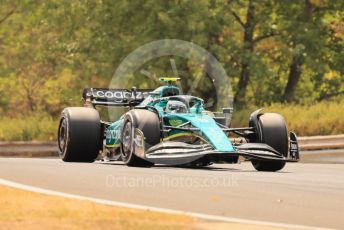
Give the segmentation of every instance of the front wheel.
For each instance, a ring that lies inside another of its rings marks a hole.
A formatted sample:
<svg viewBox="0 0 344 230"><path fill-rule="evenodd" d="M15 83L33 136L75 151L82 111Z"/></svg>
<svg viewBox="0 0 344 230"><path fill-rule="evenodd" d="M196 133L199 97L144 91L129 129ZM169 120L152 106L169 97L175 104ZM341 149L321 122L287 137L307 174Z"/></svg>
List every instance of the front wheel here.
<svg viewBox="0 0 344 230"><path fill-rule="evenodd" d="M289 156L288 155L288 131L285 122L284 118L280 115L276 113L264 113L257 116L257 120L254 119L250 120L250 126L255 128L257 134L252 138L251 138L250 142L257 142L264 143L272 147L280 153L285 157ZM252 164L255 169L259 171L277 171L283 169L285 165L285 162L281 161L251 160Z"/></svg>
<svg viewBox="0 0 344 230"><path fill-rule="evenodd" d="M135 151L134 140L134 136L135 128L141 130L144 135L145 144L150 146L154 146L160 142L160 124L158 116L154 113L150 111L142 109L135 109L130 111L125 115L121 138L121 157L124 163L130 166L145 167L149 167L154 165L154 163L141 158L136 155Z"/></svg>

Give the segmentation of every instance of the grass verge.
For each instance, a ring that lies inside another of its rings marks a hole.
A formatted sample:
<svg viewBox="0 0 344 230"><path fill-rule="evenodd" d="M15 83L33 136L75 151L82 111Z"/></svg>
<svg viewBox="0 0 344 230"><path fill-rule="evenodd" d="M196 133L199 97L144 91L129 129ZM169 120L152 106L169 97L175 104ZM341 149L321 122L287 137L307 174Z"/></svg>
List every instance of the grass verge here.
<svg viewBox="0 0 344 230"><path fill-rule="evenodd" d="M289 130L294 130L300 136L328 135L343 134L344 132L344 120L342 117L342 111L344 108L344 99L331 102L321 102L310 105L276 104L265 107L264 112L275 112L280 113L285 117ZM44 141L49 140L56 140L56 136L58 124L58 118L53 118L49 115L41 112L37 113L30 116L20 116L14 117L4 116L0 117L0 141L19 141L40 140ZM235 111L233 116L232 127L244 127L248 125L249 115L258 108L249 108L238 111Z"/></svg>
<svg viewBox="0 0 344 230"><path fill-rule="evenodd" d="M51 141L56 140L58 123L58 120L51 117L50 115L42 113L38 113L29 116L25 116L9 117L11 116L0 117L0 141L23 141L38 140L47 141L47 140Z"/></svg>
<svg viewBox="0 0 344 230"><path fill-rule="evenodd" d="M147 211L141 211L95 204L95 203L39 194L14 189L2 186L0 186L0 219L0 223L1 229L24 229L28 230L39 229L69 229L73 230L84 229L179 229L192 229L191 227L194 222L193 218L185 216L171 215Z"/></svg>
<svg viewBox="0 0 344 230"><path fill-rule="evenodd" d="M200 221L188 216L166 214L148 211L135 210L126 208L122 208L97 204L90 202L45 195L15 189L4 186L0 186L0 223L1 229L23 229L27 230L54 229L82 230L87 229L97 230L98 229L104 230L108 229L125 230L135 229L149 230L162 229L166 230L170 229L193 230L211 230L215 229L220 230L230 229L249 230L274 230L282 228L235 223L211 222Z"/></svg>
<svg viewBox="0 0 344 230"><path fill-rule="evenodd" d="M298 136L306 136L327 135L344 134L344 120L342 117L342 112L344 108L344 100L337 102L322 102L311 105L297 105L275 104L265 107L264 108L263 112L274 112L279 113L283 115L287 123L287 125L290 131L295 131ZM251 108L243 110L234 112L232 123L232 127L240 127L247 126L250 114L256 109Z"/></svg>

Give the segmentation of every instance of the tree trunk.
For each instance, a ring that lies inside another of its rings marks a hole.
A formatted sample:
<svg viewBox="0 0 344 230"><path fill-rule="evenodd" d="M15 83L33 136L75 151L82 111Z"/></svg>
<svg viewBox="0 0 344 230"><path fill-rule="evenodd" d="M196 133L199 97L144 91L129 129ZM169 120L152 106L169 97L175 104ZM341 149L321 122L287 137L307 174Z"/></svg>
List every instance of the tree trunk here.
<svg viewBox="0 0 344 230"><path fill-rule="evenodd" d="M7 13L1 18L0 19L0 24L1 24L7 20L12 14L14 14L17 7L18 6L14 5L11 10Z"/></svg>
<svg viewBox="0 0 344 230"><path fill-rule="evenodd" d="M241 70L239 82L236 91L234 98L234 102L237 106L241 107L245 102L246 91L249 81L250 76L249 57L253 51L254 44L253 43L253 33L255 25L254 20L254 15L255 11L254 6L252 0L250 0L249 3L246 18L246 22L244 25L244 57L241 62Z"/></svg>
<svg viewBox="0 0 344 230"><path fill-rule="evenodd" d="M297 86L302 74L302 66L304 63L304 58L302 53L298 53L293 56L292 61L289 68L289 72L288 81L283 93L282 101L286 102L290 102L294 100L295 98L295 93ZM305 0L305 5L303 13L302 18L304 22L308 23L312 21L312 14L315 8L315 6L311 4L310 0Z"/></svg>
<svg viewBox="0 0 344 230"><path fill-rule="evenodd" d="M302 72L302 67L304 60L302 57L303 56L299 56L295 55L293 58L289 68L289 75L287 85L286 85L283 97L283 101L290 102L294 99L295 91L296 91L297 83L299 82Z"/></svg>

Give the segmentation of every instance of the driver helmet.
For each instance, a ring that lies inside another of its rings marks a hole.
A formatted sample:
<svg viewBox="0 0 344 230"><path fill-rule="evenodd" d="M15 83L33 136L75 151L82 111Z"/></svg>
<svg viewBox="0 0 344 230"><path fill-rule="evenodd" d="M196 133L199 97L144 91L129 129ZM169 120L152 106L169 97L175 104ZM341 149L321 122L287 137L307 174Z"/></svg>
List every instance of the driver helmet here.
<svg viewBox="0 0 344 230"><path fill-rule="evenodd" d="M166 105L165 112L172 113L187 113L187 107L183 102L174 100L170 100L172 101L168 101L168 103Z"/></svg>

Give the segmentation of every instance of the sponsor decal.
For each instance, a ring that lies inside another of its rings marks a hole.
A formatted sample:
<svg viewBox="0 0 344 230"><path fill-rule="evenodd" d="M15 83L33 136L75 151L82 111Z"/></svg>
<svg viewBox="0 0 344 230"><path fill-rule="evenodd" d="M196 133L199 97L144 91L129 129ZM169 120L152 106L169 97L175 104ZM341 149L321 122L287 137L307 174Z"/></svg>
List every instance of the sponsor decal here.
<svg viewBox="0 0 344 230"><path fill-rule="evenodd" d="M106 134L106 139L109 140L116 140L120 139L120 133L121 135L120 129L116 129L118 130L108 130Z"/></svg>
<svg viewBox="0 0 344 230"><path fill-rule="evenodd" d="M112 89L107 90L93 89L92 91L88 91L86 95L89 97L92 96L95 98L100 99L109 99L117 101L123 101L123 99L135 99L134 93L129 91L122 90L110 90ZM137 91L136 94L136 99L143 99L147 97L148 96L148 92L143 92Z"/></svg>
<svg viewBox="0 0 344 230"><path fill-rule="evenodd" d="M175 119L170 119L169 121L170 125L175 127L180 125L184 123L182 122L184 121Z"/></svg>
<svg viewBox="0 0 344 230"><path fill-rule="evenodd" d="M291 143L290 147L291 147L292 150L298 150L298 148L297 144Z"/></svg>
<svg viewBox="0 0 344 230"><path fill-rule="evenodd" d="M298 157L297 158L298 152L298 145L296 143L292 143L291 141L290 146L290 157L293 159L297 159Z"/></svg>

